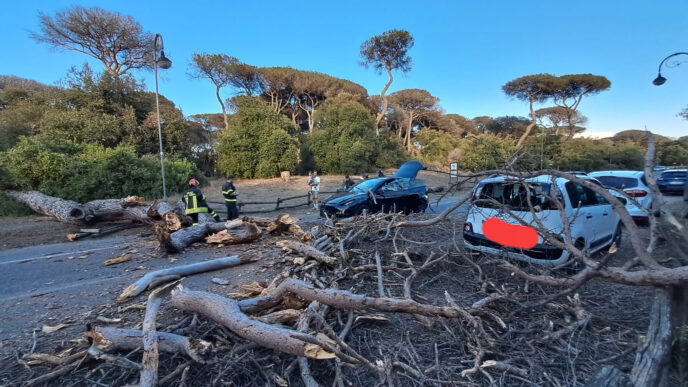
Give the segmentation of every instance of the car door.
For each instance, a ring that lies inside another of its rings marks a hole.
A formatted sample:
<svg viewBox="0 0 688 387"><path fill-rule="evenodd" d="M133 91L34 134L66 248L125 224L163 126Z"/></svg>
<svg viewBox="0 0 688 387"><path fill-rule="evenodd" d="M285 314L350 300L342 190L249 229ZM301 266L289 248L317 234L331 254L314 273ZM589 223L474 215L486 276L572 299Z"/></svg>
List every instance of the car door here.
<svg viewBox="0 0 688 387"><path fill-rule="evenodd" d="M576 240L582 237L585 241L587 247L591 246L600 239L600 235L601 227L597 224L599 219L603 217L602 207L596 205L598 204L593 191L573 182L566 182L565 187L573 209L572 216L570 220L572 237Z"/></svg>
<svg viewBox="0 0 688 387"><path fill-rule="evenodd" d="M611 205L603 196L596 192L590 190L595 198L595 205L600 215L602 216L595 220L594 224L597 230L598 239L594 241L591 241L591 249L595 250L603 246L608 242L610 242L616 229L618 221L616 215L612 209Z"/></svg>
<svg viewBox="0 0 688 387"><path fill-rule="evenodd" d="M382 185L375 193L375 198L377 202L377 206L384 212L389 212L396 208L396 197L395 192L398 191L398 184L396 180L390 180Z"/></svg>

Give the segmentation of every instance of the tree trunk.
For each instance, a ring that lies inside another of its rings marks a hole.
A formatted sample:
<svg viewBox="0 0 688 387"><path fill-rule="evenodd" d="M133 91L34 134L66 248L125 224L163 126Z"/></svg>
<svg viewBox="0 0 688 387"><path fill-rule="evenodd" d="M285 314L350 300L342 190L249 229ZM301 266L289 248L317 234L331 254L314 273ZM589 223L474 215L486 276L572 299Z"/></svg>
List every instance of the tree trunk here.
<svg viewBox="0 0 688 387"><path fill-rule="evenodd" d="M408 153L409 152L411 152L411 135L413 124L413 111L412 109L409 113L408 127L407 128L405 141Z"/></svg>
<svg viewBox="0 0 688 387"><path fill-rule="evenodd" d="M654 297L647 334L636 355L635 363L631 372L630 377L634 385L651 387L667 385L670 365L670 356L672 340L672 307L673 289L656 287L654 291ZM685 309L685 304L680 307Z"/></svg>
<svg viewBox="0 0 688 387"><path fill-rule="evenodd" d="M221 222L215 223L204 223L193 226L170 233L166 228L156 224L155 229L156 236L160 243L161 247L165 249L169 253L176 253L181 251L191 244L202 240L208 235L212 233L216 233L225 229L225 223Z"/></svg>
<svg viewBox="0 0 688 387"><path fill-rule="evenodd" d="M26 205L34 211L40 214L51 216L62 222L78 224L83 223L87 213L87 209L80 204L70 200L61 199L49 196L36 191L21 192L19 191L7 191L6 194L9 198Z"/></svg>
<svg viewBox="0 0 688 387"><path fill-rule="evenodd" d="M226 129L230 128L229 127L228 123L228 119L225 105L220 95L220 87L216 85L216 95L217 99L221 106L223 117L225 128Z"/></svg>
<svg viewBox="0 0 688 387"><path fill-rule="evenodd" d="M164 214L174 209L166 203L162 202L153 206L141 205L141 198L131 197L136 200L124 199L116 199L96 200L84 204L80 204L70 200L66 200L49 196L36 191L21 192L17 191L9 191L5 193L9 198L26 205L39 214L51 216L62 222L77 224L82 224L93 221L128 219L143 222L151 222L152 220L148 213L165 215Z"/></svg>
<svg viewBox="0 0 688 387"><path fill-rule="evenodd" d="M534 97L530 96L530 104L529 106L530 110L530 114L532 121L527 127L525 132L520 138L517 144L517 148L519 148L523 146L523 144L537 123L537 119L533 108L533 105L535 101Z"/></svg>
<svg viewBox="0 0 688 387"><path fill-rule="evenodd" d="M393 81L393 76L390 68L386 68L389 79L387 83L380 93L383 103L381 111L377 114L375 122L375 132L379 137L379 127L380 123L386 112L388 105L388 101L385 94L391 85Z"/></svg>

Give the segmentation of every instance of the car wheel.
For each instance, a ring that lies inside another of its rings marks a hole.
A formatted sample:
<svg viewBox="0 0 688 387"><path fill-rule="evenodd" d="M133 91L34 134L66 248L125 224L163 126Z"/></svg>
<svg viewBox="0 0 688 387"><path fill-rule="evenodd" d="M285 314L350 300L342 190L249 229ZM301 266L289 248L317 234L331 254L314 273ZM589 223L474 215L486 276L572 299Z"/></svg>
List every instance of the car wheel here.
<svg viewBox="0 0 688 387"><path fill-rule="evenodd" d="M578 273L584 269L585 265L581 262L577 260L574 260L569 262L566 266L564 266L562 270L568 275L574 275ZM579 250L583 251L585 247L585 243L583 239L580 238L575 241L574 246Z"/></svg>
<svg viewBox="0 0 688 387"><path fill-rule="evenodd" d="M418 202L417 206L414 210L414 212L420 213L424 213L428 206L428 202L425 198L421 198Z"/></svg>
<svg viewBox="0 0 688 387"><path fill-rule="evenodd" d="M616 228L613 239L612 238L612 243L616 243L616 244L617 249L620 245L622 233L622 227L621 223L618 223Z"/></svg>

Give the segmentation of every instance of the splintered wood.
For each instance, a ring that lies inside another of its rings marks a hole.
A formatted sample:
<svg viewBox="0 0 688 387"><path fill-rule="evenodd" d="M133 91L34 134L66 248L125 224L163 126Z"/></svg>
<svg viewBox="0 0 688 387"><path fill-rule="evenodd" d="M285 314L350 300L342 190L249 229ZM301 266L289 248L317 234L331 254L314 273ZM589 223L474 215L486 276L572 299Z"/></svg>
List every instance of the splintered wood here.
<svg viewBox="0 0 688 387"><path fill-rule="evenodd" d="M123 254L123 255L104 261L104 265L108 266L125 262L130 261L132 258L131 254Z"/></svg>
<svg viewBox="0 0 688 387"><path fill-rule="evenodd" d="M206 237L205 242L208 243L230 245L246 243L249 243L258 239L261 237L262 233L254 223L245 223L243 233L238 235L230 234L230 230L225 229L215 234Z"/></svg>

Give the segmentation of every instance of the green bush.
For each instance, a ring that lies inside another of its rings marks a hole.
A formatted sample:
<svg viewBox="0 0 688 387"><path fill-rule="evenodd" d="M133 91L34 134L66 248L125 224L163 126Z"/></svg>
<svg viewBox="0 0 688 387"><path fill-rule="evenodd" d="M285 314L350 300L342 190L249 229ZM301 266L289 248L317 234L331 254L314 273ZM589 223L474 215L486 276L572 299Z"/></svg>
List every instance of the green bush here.
<svg viewBox="0 0 688 387"><path fill-rule="evenodd" d="M155 156L137 156L135 149L130 147L107 148L101 145L91 144L77 144L67 141L57 141L40 136L22 138L18 145L2 155L1 160L11 185L28 190L37 190L49 195L81 202L98 199L119 198L131 195L142 196L148 200L161 197L162 187L159 159ZM191 177L197 176L195 165L191 162L184 160L165 160L167 186L168 192L179 192L185 189Z"/></svg>
<svg viewBox="0 0 688 387"><path fill-rule="evenodd" d="M483 134L475 136L470 136L463 140L460 145L461 153L460 163L459 165L462 170L477 171L503 168L506 162L516 149L515 144L511 139L507 139L491 134Z"/></svg>
<svg viewBox="0 0 688 387"><path fill-rule="evenodd" d="M265 103L256 99L245 97L234 99L238 110L230 117L228 130L222 129L217 137L219 141L217 167L218 171L226 175L247 178L267 178L279 176L281 170L294 171L298 160L298 140L289 133L297 130L289 119L275 112Z"/></svg>
<svg viewBox="0 0 688 387"><path fill-rule="evenodd" d="M397 168L409 159L401 139L386 133L381 133L376 139L376 153L375 166L381 168Z"/></svg>
<svg viewBox="0 0 688 387"><path fill-rule="evenodd" d="M430 129L422 129L415 134L415 141L421 145L420 156L420 161L427 165L446 165L448 161L448 157L451 151L459 147L461 141L446 132Z"/></svg>
<svg viewBox="0 0 688 387"><path fill-rule="evenodd" d="M28 207L13 200L6 197L3 191L0 191L0 217L10 217L27 216L33 214L33 211Z"/></svg>
<svg viewBox="0 0 688 387"><path fill-rule="evenodd" d="M315 115L315 131L307 137L308 147L312 153L316 169L324 173L358 173L369 170L376 160L376 138L374 130L374 121L368 110L358 102L346 96L331 98L324 105Z"/></svg>
<svg viewBox="0 0 688 387"><path fill-rule="evenodd" d="M608 140L599 140L584 138L578 138L574 139L570 139L562 143L559 153L554 156L552 161L555 166L562 170L579 170L588 171L618 169L638 170L643 168L645 152L641 145L628 142L615 144Z"/></svg>

